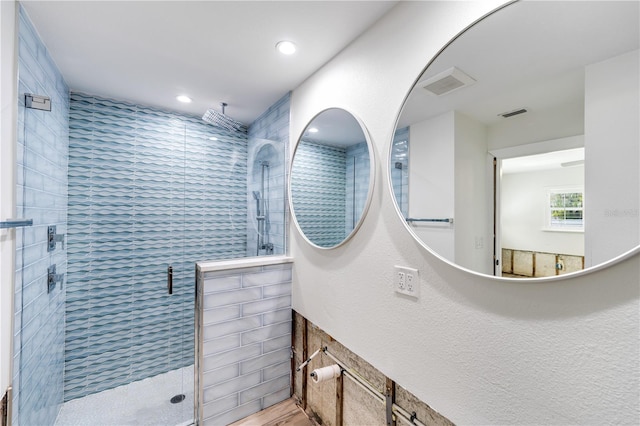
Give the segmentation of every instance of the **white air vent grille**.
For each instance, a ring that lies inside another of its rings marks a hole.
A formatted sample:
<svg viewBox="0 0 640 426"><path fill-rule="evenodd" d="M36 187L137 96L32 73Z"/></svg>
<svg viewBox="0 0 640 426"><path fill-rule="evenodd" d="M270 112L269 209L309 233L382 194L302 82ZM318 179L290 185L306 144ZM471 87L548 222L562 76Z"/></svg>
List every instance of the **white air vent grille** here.
<svg viewBox="0 0 640 426"><path fill-rule="evenodd" d="M508 118L513 116L522 114L528 112L526 108L520 108L512 111L499 114L498 115L503 117L504 118Z"/></svg>
<svg viewBox="0 0 640 426"><path fill-rule="evenodd" d="M419 83L425 90L434 95L440 96L451 92L458 89L475 83L475 80L460 70L454 67L449 69Z"/></svg>

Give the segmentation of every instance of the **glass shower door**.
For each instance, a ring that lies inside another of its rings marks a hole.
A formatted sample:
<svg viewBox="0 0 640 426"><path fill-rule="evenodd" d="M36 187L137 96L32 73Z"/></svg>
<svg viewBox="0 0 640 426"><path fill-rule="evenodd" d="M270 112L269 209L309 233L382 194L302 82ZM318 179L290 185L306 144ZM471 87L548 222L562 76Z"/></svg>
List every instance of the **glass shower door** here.
<svg viewBox="0 0 640 426"><path fill-rule="evenodd" d="M183 279L186 275L184 264L185 143L186 123L170 114L158 112L144 107L72 92L70 113L69 168L69 274L66 328L65 399L76 405L87 402L75 417L59 418L60 424L136 424L177 425L193 419L193 402L187 400L189 390L182 380L191 376L180 369L193 364L193 349L185 345L193 331L193 323L188 320L193 310L191 286ZM99 418L89 417L97 412L101 413Z"/></svg>
<svg viewBox="0 0 640 426"><path fill-rule="evenodd" d="M46 96L36 96L24 93L26 88L21 79L20 86L21 94L18 105L18 112L16 213L18 217L32 220L32 225L16 227L16 263L14 317L13 422L20 425L51 423L62 401L64 348L64 327L65 281L67 262L65 239L66 227L66 147L63 112L51 108L52 99Z"/></svg>
<svg viewBox="0 0 640 426"><path fill-rule="evenodd" d="M188 424L193 418L193 349L189 346L190 336L193 332L193 268L185 258L186 214L187 196L186 192L187 136L187 123L174 118L157 120L157 132L150 134L146 132L137 138L137 166L134 238L136 249L134 258L139 265L144 265L144 272L138 271L136 281L149 287L140 292L135 305L146 308L133 314L137 321L146 326L137 332L138 339L146 346L132 362L132 368L140 367L149 378L142 381L149 381L150 400L141 402L146 424L177 425Z"/></svg>

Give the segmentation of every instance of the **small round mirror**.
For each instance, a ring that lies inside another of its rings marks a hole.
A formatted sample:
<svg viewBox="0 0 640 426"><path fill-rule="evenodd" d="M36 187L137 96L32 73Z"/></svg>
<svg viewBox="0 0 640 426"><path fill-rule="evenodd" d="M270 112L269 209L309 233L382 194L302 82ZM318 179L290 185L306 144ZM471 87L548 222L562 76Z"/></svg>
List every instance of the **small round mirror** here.
<svg viewBox="0 0 640 426"><path fill-rule="evenodd" d="M639 250L640 238L640 173L639 2L585 1L519 1L503 7L460 34L429 63L410 92L399 117L390 152L389 175L398 213L416 238L441 257L463 268L487 275L521 278L553 277L607 264Z"/></svg>
<svg viewBox="0 0 640 426"><path fill-rule="evenodd" d="M346 242L357 230L362 222L371 200L374 179L373 152L365 127L359 120L346 110L337 108L332 108L323 111L313 118L304 130L297 144L293 158L289 186L289 196L294 222L304 237L313 245L320 248L334 248Z"/></svg>

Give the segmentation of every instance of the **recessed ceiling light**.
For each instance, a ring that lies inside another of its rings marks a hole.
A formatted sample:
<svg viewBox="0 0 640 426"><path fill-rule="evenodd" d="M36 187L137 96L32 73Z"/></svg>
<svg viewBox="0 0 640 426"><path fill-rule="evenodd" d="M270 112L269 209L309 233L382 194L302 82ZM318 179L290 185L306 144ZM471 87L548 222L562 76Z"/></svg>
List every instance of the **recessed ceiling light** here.
<svg viewBox="0 0 640 426"><path fill-rule="evenodd" d="M212 136L208 138L209 140L214 141L218 140L218 138L214 136Z"/></svg>
<svg viewBox="0 0 640 426"><path fill-rule="evenodd" d="M192 99L189 97L185 95L180 95L175 98L180 102L184 103L188 103L192 102Z"/></svg>
<svg viewBox="0 0 640 426"><path fill-rule="evenodd" d="M296 52L296 46L293 42L289 41L281 41L276 44L276 49L281 53L285 55L290 55Z"/></svg>
<svg viewBox="0 0 640 426"><path fill-rule="evenodd" d="M309 128L308 131L310 133L317 133L319 130L317 128L313 127L311 128Z"/></svg>

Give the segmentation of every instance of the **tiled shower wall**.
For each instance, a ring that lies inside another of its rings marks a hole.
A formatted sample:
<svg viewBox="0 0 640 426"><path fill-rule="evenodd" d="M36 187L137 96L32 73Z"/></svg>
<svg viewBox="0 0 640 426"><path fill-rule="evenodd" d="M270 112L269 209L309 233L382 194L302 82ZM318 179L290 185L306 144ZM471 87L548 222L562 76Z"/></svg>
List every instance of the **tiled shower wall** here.
<svg viewBox="0 0 640 426"><path fill-rule="evenodd" d="M353 228L354 222L357 223L367 198L369 186L369 155L366 142L359 143L349 149L306 141L296 148L294 167L298 170L291 185L295 214L299 224L308 238L319 246L328 247L340 244Z"/></svg>
<svg viewBox="0 0 640 426"><path fill-rule="evenodd" d="M202 420L204 425L222 425L231 423L290 397L291 357L291 289L292 263L281 263L272 265L249 267L203 272L198 273L198 298L203 310L199 325L201 344L202 364L198 369L202 374L202 381L199 386L202 391Z"/></svg>
<svg viewBox="0 0 640 426"><path fill-rule="evenodd" d="M297 220L307 238L319 246L333 246L339 244L345 238L346 216L346 149L307 141L296 148L295 159L292 166L294 178L291 183L293 206Z"/></svg>
<svg viewBox="0 0 640 426"><path fill-rule="evenodd" d="M280 255L286 252L287 207L286 190L286 184L288 177L287 161L289 157L288 153L290 110L290 91L268 109L249 126L248 134L249 140L249 153L255 152L256 158L249 157L248 167L260 160L260 152L266 144L272 144L274 150L278 152L279 162L271 162L269 171L271 195L269 199L269 241L274 244L273 254ZM248 178L249 193L248 198L248 209L250 213L247 218L247 256L256 256L257 241L256 221L250 214L255 205L255 201L252 196L252 192L259 184L256 180L257 169L252 173L249 169Z"/></svg>
<svg viewBox="0 0 640 426"><path fill-rule="evenodd" d="M66 318L65 401L161 373L193 363L193 330L194 266L196 261L244 257L246 252L246 176L247 138L245 134L229 133L195 118L144 106L72 92L70 116L69 177L69 265ZM173 294L169 295L167 289L167 268L173 266Z"/></svg>
<svg viewBox="0 0 640 426"><path fill-rule="evenodd" d="M19 7L19 76L17 170L17 217L33 219L33 226L16 229L16 259L13 382L13 425L52 425L62 402L64 350L64 310L66 282L47 293L47 268L55 263L58 273L66 274L67 254L59 242L55 251L47 252L47 225L57 225L57 233L66 234L67 200L67 160L69 91L65 82L22 7ZM25 108L25 93L51 97L52 110L49 112Z"/></svg>

